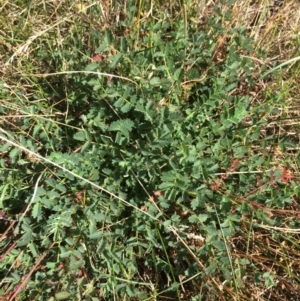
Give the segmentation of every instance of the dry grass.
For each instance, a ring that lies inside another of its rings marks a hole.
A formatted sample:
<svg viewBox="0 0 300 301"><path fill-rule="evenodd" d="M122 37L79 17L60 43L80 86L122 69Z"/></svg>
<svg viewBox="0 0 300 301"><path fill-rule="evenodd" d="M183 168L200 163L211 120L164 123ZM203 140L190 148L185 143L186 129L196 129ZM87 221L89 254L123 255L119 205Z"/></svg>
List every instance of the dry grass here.
<svg viewBox="0 0 300 301"><path fill-rule="evenodd" d="M300 39L299 35L300 29L300 3L296 1L254 1L237 1L231 8L233 12L234 19L224 24L229 29L236 26L242 26L246 28L249 35L255 39L257 49L262 48L265 52L265 60L253 57L254 61L259 65L265 65L271 67L274 62L285 62L292 58L299 56L299 60L292 63L283 71L268 81L262 80L258 81L255 89L252 93L255 104L264 104L266 97L271 94L277 94L280 99L274 106L277 110L276 114L270 112L262 115L266 125L262 135L273 135L281 139L287 138L293 141L296 145L284 150L278 147L268 151L276 151L274 163L272 163L274 168L289 166L289 171L297 182L300 178L300 173L298 162L299 150L297 146L299 142L299 95L300 71L299 67L300 53ZM259 225L255 225L255 220L251 220L250 216L245 217L245 221L239 235L227 242L231 249L232 260L243 259L249 259L259 270L252 269L250 264L245 271L241 265L244 274L242 290L243 295L232 294L232 300L300 300L300 293L299 284L300 276L299 272L300 256L299 231L293 230L293 221L299 218L300 201L297 192L291 196L292 202L289 208L281 209L270 212L270 216L273 220L280 216L284 220L281 229ZM254 275L261 275L265 273L269 273L274 276L275 285L267 289L262 285L258 285ZM209 17L218 1L209 1L210 5L205 6L201 13L201 22L205 22L205 18ZM254 152L258 149L254 145Z"/></svg>

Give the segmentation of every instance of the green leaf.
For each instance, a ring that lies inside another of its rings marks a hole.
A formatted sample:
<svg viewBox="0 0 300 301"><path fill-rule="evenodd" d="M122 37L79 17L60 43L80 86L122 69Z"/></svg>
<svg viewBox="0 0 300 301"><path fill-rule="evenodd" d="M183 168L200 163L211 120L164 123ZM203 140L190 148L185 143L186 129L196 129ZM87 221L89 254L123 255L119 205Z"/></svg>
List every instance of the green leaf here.
<svg viewBox="0 0 300 301"><path fill-rule="evenodd" d="M108 46L109 45L105 42L103 43L96 49L95 53L97 54L101 53L106 50L107 50Z"/></svg>
<svg viewBox="0 0 300 301"><path fill-rule="evenodd" d="M84 124L86 124L88 120L86 115L82 114L81 116L80 114L80 119L82 120Z"/></svg>
<svg viewBox="0 0 300 301"><path fill-rule="evenodd" d="M121 131L125 128L127 131L131 131L134 125L134 123L129 119L125 119L121 120L118 120L110 124L109 130L114 131Z"/></svg>
<svg viewBox="0 0 300 301"><path fill-rule="evenodd" d="M102 231L99 231L95 232L91 234L90 234L89 238L90 236L90 239L98 239L102 237L103 237L103 232Z"/></svg>
<svg viewBox="0 0 300 301"><path fill-rule="evenodd" d="M129 119L125 119L121 120L118 120L111 123L108 130L113 131L118 131L122 133L128 138L129 138L129 132L133 129L134 125L134 123Z"/></svg>
<svg viewBox="0 0 300 301"><path fill-rule="evenodd" d="M150 81L150 85L155 86L160 86L161 84L161 79L158 77L152 77Z"/></svg>
<svg viewBox="0 0 300 301"><path fill-rule="evenodd" d="M159 203L160 207L162 207L164 209L168 209L170 207L170 203L166 201L160 201Z"/></svg>
<svg viewBox="0 0 300 301"><path fill-rule="evenodd" d="M121 111L124 113L125 113L129 112L132 107L133 106L129 103L126 103L125 105L121 107Z"/></svg>
<svg viewBox="0 0 300 301"><path fill-rule="evenodd" d="M123 54L122 56L122 53L118 53L114 58L112 62L109 64L109 68L114 68L119 62L122 58Z"/></svg>
<svg viewBox="0 0 300 301"><path fill-rule="evenodd" d="M113 40L113 36L111 30L108 28L106 28L105 31L105 43L108 45L112 44Z"/></svg>
<svg viewBox="0 0 300 301"><path fill-rule="evenodd" d="M197 215L191 215L188 219L190 223L197 223L198 222L198 218Z"/></svg>
<svg viewBox="0 0 300 301"><path fill-rule="evenodd" d="M159 188L163 190L168 189L174 187L174 183L166 182L165 182L161 184L160 183Z"/></svg>
<svg viewBox="0 0 300 301"><path fill-rule="evenodd" d="M11 144L10 143L6 143L2 145L1 146L1 152L6 152L11 146Z"/></svg>
<svg viewBox="0 0 300 301"><path fill-rule="evenodd" d="M83 260L72 260L69 265L70 270L72 271L76 271L83 266L84 262Z"/></svg>
<svg viewBox="0 0 300 301"><path fill-rule="evenodd" d="M90 141L92 139L89 139L89 135L88 131L84 130L85 131L82 131L75 133L73 137L75 140L82 141L86 141L86 140Z"/></svg>
<svg viewBox="0 0 300 301"><path fill-rule="evenodd" d="M64 240L71 246L76 244L75 243L75 242L72 238L68 237Z"/></svg>
<svg viewBox="0 0 300 301"><path fill-rule="evenodd" d="M170 182L175 181L178 179L178 176L176 172L170 171L172 172L167 172L163 173L161 177L162 181Z"/></svg>
<svg viewBox="0 0 300 301"><path fill-rule="evenodd" d="M8 188L9 188L9 184L4 184L6 185L0 186L1 195L0 198L0 209L4 209L5 206L4 205L5 196Z"/></svg>
<svg viewBox="0 0 300 301"><path fill-rule="evenodd" d="M216 260L214 260L205 270L205 271L208 276L213 275L213 272L214 274L217 268L218 264Z"/></svg>
<svg viewBox="0 0 300 301"><path fill-rule="evenodd" d="M127 51L128 44L127 42L127 38L125 37L121 37L120 46L120 50L121 52L126 53Z"/></svg>
<svg viewBox="0 0 300 301"><path fill-rule="evenodd" d="M188 80L199 79L200 77L200 75L197 69L193 68L192 68L190 69L189 69L186 75Z"/></svg>
<svg viewBox="0 0 300 301"><path fill-rule="evenodd" d="M68 251L60 253L60 258L67 258L71 256L72 255L72 251Z"/></svg>
<svg viewBox="0 0 300 301"><path fill-rule="evenodd" d="M30 243L29 246L29 248L31 252L34 257L38 257L39 253L39 252L35 244L34 243Z"/></svg>
<svg viewBox="0 0 300 301"><path fill-rule="evenodd" d="M114 104L115 107L119 107L118 108L123 106L125 101L124 100L123 98L119 98Z"/></svg>
<svg viewBox="0 0 300 301"><path fill-rule="evenodd" d="M179 69L176 69L173 76L174 80L178 81L182 76L183 75L183 71L182 68L177 68Z"/></svg>
<svg viewBox="0 0 300 301"><path fill-rule="evenodd" d="M80 151L82 153L83 153L90 147L91 143L91 141L86 141L82 147Z"/></svg>
<svg viewBox="0 0 300 301"><path fill-rule="evenodd" d="M199 221L204 222L207 220L209 216L206 214L199 214L198 217Z"/></svg>
<svg viewBox="0 0 300 301"><path fill-rule="evenodd" d="M23 135L20 135L19 138L20 144L25 147L26 147L26 140Z"/></svg>
<svg viewBox="0 0 300 301"><path fill-rule="evenodd" d="M43 187L38 187L36 191L36 197L39 197L44 196L48 193L47 192Z"/></svg>
<svg viewBox="0 0 300 301"><path fill-rule="evenodd" d="M18 241L17 243L17 247L18 245L19 247L28 245L29 241L30 242L32 238L32 230L30 229L29 228Z"/></svg>
<svg viewBox="0 0 300 301"><path fill-rule="evenodd" d="M88 71L94 71L98 69L99 68L99 64L94 62L95 63L91 63L86 66L85 70Z"/></svg>
<svg viewBox="0 0 300 301"><path fill-rule="evenodd" d="M60 184L56 184L55 187L55 188L64 193L66 192L66 187Z"/></svg>
<svg viewBox="0 0 300 301"><path fill-rule="evenodd" d="M35 203L33 207L32 214L33 218L41 217L41 205L39 201Z"/></svg>
<svg viewBox="0 0 300 301"><path fill-rule="evenodd" d="M212 245L219 251L222 251L226 249L226 245L225 245L224 241L218 240L216 239L212 241Z"/></svg>
<svg viewBox="0 0 300 301"><path fill-rule="evenodd" d="M19 155L21 151L19 148L14 148L10 151L9 156L13 161L17 156L19 156Z"/></svg>
<svg viewBox="0 0 300 301"><path fill-rule="evenodd" d="M154 57L165 57L165 53L161 52L155 52L154 55Z"/></svg>
<svg viewBox="0 0 300 301"><path fill-rule="evenodd" d="M62 291L63 292L56 293L55 296L56 300L64 300L70 297L72 295L68 292Z"/></svg>

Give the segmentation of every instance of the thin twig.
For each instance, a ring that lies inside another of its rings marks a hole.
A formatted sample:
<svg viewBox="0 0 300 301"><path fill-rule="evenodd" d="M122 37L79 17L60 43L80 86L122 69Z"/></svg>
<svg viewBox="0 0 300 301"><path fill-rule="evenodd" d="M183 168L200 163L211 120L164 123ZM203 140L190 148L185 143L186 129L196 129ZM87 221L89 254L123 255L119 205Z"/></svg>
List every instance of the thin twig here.
<svg viewBox="0 0 300 301"><path fill-rule="evenodd" d="M43 174L40 174L40 175L37 180L34 188L34 192L30 201L27 206L25 210L22 214L15 229L16 232L18 228L19 228L20 224L24 218L26 214L30 208L32 204L33 203L36 196L37 191L39 182L40 181Z"/></svg>
<svg viewBox="0 0 300 301"><path fill-rule="evenodd" d="M19 286L12 296L10 297L9 301L13 301L29 279L32 275L41 262L56 243L57 242L53 242L50 247L49 247L47 251L44 252L30 272L28 273L23 281Z"/></svg>

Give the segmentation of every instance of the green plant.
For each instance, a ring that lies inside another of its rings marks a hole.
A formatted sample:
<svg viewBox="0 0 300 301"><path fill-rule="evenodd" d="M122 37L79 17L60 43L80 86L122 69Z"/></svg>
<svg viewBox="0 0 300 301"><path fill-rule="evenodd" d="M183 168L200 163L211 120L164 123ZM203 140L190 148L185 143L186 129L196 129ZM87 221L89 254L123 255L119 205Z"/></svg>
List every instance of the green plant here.
<svg viewBox="0 0 300 301"><path fill-rule="evenodd" d="M130 0L124 17L117 9L118 3L112 8L119 12L100 30L96 18L104 7L94 4L83 14L74 8L75 22L69 22L70 15L58 21L61 32L69 30L62 41L53 26L48 26L47 35L55 35L56 43L43 35L34 44L37 48L21 82L31 84L33 92L5 83L0 96L11 99L1 105L1 115L8 117L1 125L1 190L0 209L6 220L13 224L12 240L6 235L1 243L7 256L1 261L1 288L5 288L7 299L48 300L161 300L168 298L179 300L230 300L235 293L237 300L245 300L239 291L249 279L266 289L276 284L270 271L262 273L257 264L249 255L254 247L247 229L267 225L271 227L279 226L285 220L282 214L297 193L298 186L290 167L274 163L277 154L272 150L284 151L293 145L294 141L267 132L268 117L276 114L282 96L270 92L262 104L254 102L253 91L269 72L262 73L251 57L255 54L254 45L245 28L228 26L233 18L229 4L215 8L204 25L193 22L198 11L185 3L172 7L177 13L160 9L160 2L148 8L141 0L136 7ZM242 234L248 238L243 257L236 255L233 241ZM293 228L298 227L298 222L293 220ZM8 265L10 272L3 272Z"/></svg>

